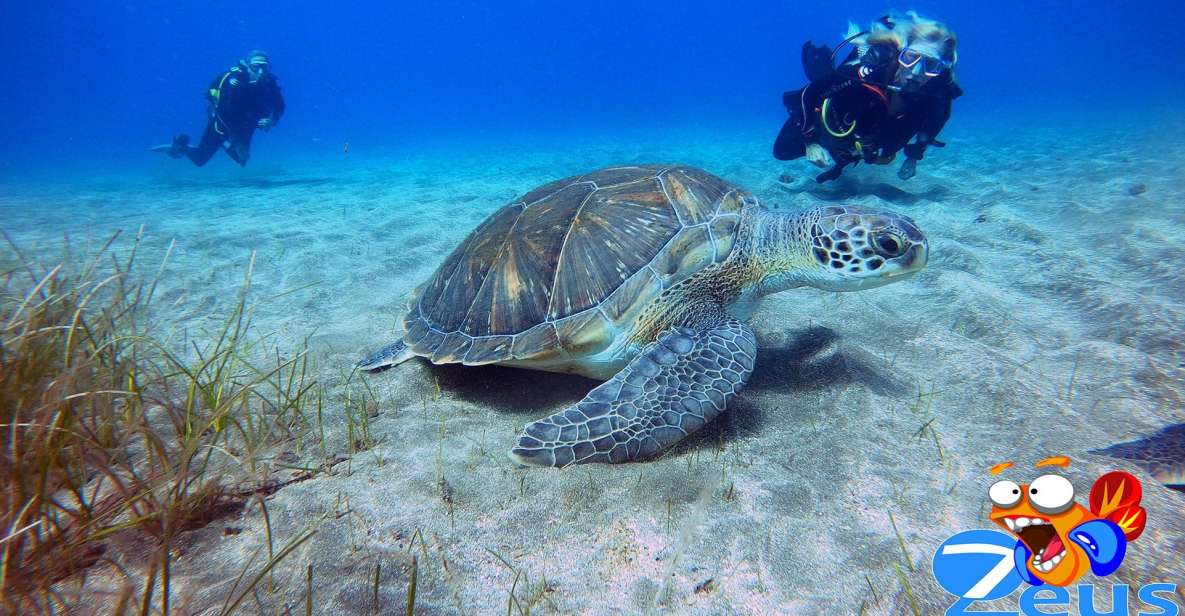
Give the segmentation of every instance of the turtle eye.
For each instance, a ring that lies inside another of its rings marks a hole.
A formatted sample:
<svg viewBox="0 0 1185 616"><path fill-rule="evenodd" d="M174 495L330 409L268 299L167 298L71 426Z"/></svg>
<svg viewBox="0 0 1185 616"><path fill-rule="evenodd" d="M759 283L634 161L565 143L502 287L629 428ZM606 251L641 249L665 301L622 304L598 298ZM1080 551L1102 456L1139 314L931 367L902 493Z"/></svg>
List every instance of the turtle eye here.
<svg viewBox="0 0 1185 616"><path fill-rule="evenodd" d="M1021 493L1020 486L1011 481L1003 480L992 485L989 489L989 497L993 504L1003 508L1009 508L1016 505L1021 499Z"/></svg>
<svg viewBox="0 0 1185 616"><path fill-rule="evenodd" d="M872 235L872 243L875 250L882 255L889 258L900 256L904 251L905 243L900 237L893 233L887 232L880 232Z"/></svg>
<svg viewBox="0 0 1185 616"><path fill-rule="evenodd" d="M1050 474L1041 476L1034 480L1029 487L1029 499L1037 511L1048 514L1056 514L1067 510L1073 502L1074 490L1072 483L1064 477Z"/></svg>

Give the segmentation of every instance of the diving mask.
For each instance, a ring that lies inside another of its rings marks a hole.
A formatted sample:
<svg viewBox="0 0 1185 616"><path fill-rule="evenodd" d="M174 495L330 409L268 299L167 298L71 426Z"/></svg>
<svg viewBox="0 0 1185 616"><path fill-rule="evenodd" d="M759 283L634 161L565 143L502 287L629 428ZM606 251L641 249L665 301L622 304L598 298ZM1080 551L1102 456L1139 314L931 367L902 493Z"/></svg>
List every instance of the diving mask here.
<svg viewBox="0 0 1185 616"><path fill-rule="evenodd" d="M949 70L951 63L939 58L934 57L912 48L906 47L899 53L898 62L902 68L912 69L916 72L916 67L920 65L921 70L924 75L928 77L936 77Z"/></svg>
<svg viewBox="0 0 1185 616"><path fill-rule="evenodd" d="M252 58L252 61L247 65L248 73L251 82L257 81L267 72L268 64L266 60L261 61L256 58Z"/></svg>

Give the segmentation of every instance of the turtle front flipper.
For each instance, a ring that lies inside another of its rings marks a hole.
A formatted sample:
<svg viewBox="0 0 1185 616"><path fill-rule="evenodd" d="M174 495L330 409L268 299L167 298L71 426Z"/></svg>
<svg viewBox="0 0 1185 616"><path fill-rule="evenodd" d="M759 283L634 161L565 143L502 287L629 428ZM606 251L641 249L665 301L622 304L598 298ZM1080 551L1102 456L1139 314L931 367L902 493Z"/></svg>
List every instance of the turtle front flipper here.
<svg viewBox="0 0 1185 616"><path fill-rule="evenodd" d="M523 465L563 467L572 464L595 462L615 463L650 458L678 442L721 413L744 386L752 371L756 355L756 339L748 326L729 315L719 314L693 327L682 327L666 331L610 380L595 388L579 403L547 418L528 424L509 455Z"/></svg>
<svg viewBox="0 0 1185 616"><path fill-rule="evenodd" d="M380 371L397 365L415 356L401 339L384 347L366 357L357 364L358 369L370 372Z"/></svg>

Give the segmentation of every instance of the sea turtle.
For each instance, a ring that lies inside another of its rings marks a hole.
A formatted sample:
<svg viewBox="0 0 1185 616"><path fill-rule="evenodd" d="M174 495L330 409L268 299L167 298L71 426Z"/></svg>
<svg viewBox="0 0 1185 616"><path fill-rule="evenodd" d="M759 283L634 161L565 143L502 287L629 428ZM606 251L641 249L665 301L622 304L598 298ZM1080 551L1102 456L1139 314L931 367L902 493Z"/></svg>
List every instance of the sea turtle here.
<svg viewBox="0 0 1185 616"><path fill-rule="evenodd" d="M494 364L577 374L605 381L574 406L527 425L510 454L518 464L561 467L577 463L635 461L655 456L720 414L746 383L757 355L754 333L744 322L761 296L804 285L835 292L867 289L900 280L925 267L929 242L910 218L859 206L830 206L790 213L765 210L750 193L704 171L686 166L645 165L608 168L548 183L496 211L477 228L411 296L403 322L403 337L359 362L361 370L381 370L419 355L435 363Z"/></svg>

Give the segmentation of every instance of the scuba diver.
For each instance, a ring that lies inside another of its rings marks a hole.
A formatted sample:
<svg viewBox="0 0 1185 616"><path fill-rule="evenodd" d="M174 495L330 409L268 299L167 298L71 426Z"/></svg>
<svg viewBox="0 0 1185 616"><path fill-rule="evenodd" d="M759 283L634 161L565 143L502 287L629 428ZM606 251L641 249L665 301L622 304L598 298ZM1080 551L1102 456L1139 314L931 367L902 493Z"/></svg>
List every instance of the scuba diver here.
<svg viewBox="0 0 1185 616"><path fill-rule="evenodd" d="M870 164L890 164L902 149L906 155L897 175L904 181L914 177L917 164L929 146L944 147L936 138L950 117L952 101L964 93L954 79L957 40L953 32L940 23L921 17L912 11L903 16L884 16L865 32L850 24L848 36L834 50L807 42L802 47L802 62L809 84L802 89L784 93L783 102L790 114L775 141L772 153L778 160L791 160L805 156L818 167L832 166L815 179L823 183L838 178L846 166L866 162ZM840 66L833 66L837 51L849 43L854 47Z"/></svg>
<svg viewBox="0 0 1185 616"><path fill-rule="evenodd" d="M204 94L209 102L209 118L198 146L190 146L190 136L184 133L177 134L170 144L153 147L153 151L163 152L173 158L187 157L197 166L203 166L221 148L241 166L247 165L251 140L256 129L269 130L277 124L286 109L276 78L270 73L268 55L262 51L252 50L246 58L214 79Z"/></svg>

